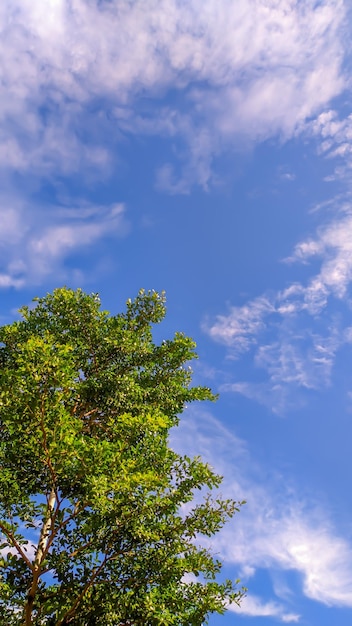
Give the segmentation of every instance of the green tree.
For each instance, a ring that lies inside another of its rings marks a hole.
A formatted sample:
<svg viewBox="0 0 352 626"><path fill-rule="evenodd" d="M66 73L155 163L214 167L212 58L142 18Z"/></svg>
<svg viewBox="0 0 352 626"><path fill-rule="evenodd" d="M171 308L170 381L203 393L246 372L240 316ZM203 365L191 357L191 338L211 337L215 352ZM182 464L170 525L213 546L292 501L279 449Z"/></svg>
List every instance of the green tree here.
<svg viewBox="0 0 352 626"><path fill-rule="evenodd" d="M229 581L216 582L221 564L199 545L200 537L214 535L239 507L237 503L219 498L212 500L208 492L220 484L221 478L198 458L191 459L173 452L168 442L169 430L176 425L185 404L195 400L215 399L208 388L190 386L191 374L187 362L195 357L193 341L181 334L156 346L152 337L152 325L161 321L165 313L164 297L154 293L141 291L133 302L128 301L126 313L113 316L101 310L98 296L62 288L36 301L35 308L22 307L22 320L0 328L0 517L1 545L0 612L1 624L11 625L86 626L123 626L201 625L211 613L224 611L228 602L239 602L243 591ZM208 494L194 501L195 490L205 488Z"/></svg>

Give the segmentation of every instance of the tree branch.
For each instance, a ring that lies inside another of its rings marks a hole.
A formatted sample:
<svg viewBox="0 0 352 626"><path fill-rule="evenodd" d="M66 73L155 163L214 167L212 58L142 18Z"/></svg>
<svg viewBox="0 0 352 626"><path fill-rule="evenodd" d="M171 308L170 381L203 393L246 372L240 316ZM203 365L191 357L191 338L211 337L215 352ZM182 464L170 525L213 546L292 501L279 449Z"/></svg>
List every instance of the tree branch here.
<svg viewBox="0 0 352 626"><path fill-rule="evenodd" d="M42 562L46 555L47 551L47 546L49 539L49 535L52 528L52 514L57 500L55 491L56 490L52 489L48 501L48 506L46 515L41 531L38 546L34 563L34 569L37 570L40 568Z"/></svg>
<svg viewBox="0 0 352 626"><path fill-rule="evenodd" d="M67 619L73 616L78 606L83 598L87 592L92 586L95 580L104 568L106 564L110 559L106 556L100 566L95 569L91 577L86 584L72 606L56 624L55 626L61 626L67 622Z"/></svg>
<svg viewBox="0 0 352 626"><path fill-rule="evenodd" d="M15 548L21 557L26 563L31 570L32 572L33 568L33 565L29 558L26 555L24 551L19 544L10 530L6 528L6 527L0 520L0 528L5 535Z"/></svg>

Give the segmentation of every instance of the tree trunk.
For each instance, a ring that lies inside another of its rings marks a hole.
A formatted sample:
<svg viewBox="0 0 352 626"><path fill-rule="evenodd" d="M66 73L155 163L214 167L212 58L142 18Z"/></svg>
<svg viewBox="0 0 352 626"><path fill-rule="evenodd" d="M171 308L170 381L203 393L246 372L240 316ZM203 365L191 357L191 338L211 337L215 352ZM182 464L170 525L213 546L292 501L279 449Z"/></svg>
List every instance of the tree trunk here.
<svg viewBox="0 0 352 626"><path fill-rule="evenodd" d="M42 562L46 555L46 550L51 530L52 530L52 515L56 502L56 497L54 489L52 489L48 499L48 505L45 517L41 531L33 567L33 574L32 583L28 593L27 600L24 609L24 626L32 626L32 615L34 602L38 586L38 582L41 574L41 568Z"/></svg>

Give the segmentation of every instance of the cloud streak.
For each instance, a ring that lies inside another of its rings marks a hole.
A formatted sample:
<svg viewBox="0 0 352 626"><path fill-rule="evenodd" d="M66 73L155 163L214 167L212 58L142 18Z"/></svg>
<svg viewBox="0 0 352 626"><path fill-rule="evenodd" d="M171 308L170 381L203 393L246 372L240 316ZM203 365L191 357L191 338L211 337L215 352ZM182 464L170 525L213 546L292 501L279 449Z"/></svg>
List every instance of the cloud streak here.
<svg viewBox="0 0 352 626"><path fill-rule="evenodd" d="M352 607L352 545L337 533L325 509L312 497L306 503L293 487L284 487L281 480L272 473L272 479L263 483L262 476L266 474L265 468L258 466L242 441L230 432L209 413L190 410L173 436L173 446L187 454L199 454L225 477L221 495L239 500L246 498L247 504L233 521L227 524L217 539L211 540L210 547L221 555L225 562L237 565L245 585L248 578L254 578L256 570L264 568L275 578L279 570L283 576L293 571L299 574L303 593L309 598L327 606ZM245 614L255 616L273 616L284 622L296 622L300 619L297 610L292 611L290 605L295 599L295 592L292 588L290 596L274 597L276 585L273 584L272 598L263 599L249 594L241 610ZM290 483L286 476L286 484Z"/></svg>
<svg viewBox="0 0 352 626"><path fill-rule="evenodd" d="M287 612L286 608L281 604L275 601L263 602L257 597L251 594L243 599L240 607L236 605L230 605L228 609L238 615L244 615L252 617L273 617L284 623L298 623L300 620L300 614Z"/></svg>
<svg viewBox="0 0 352 626"><path fill-rule="evenodd" d="M81 280L79 267L69 269L65 264L72 254L95 246L96 253L100 241L109 236L122 236L126 234L128 226L124 216L125 210L123 204L116 204L108 207L85 205L78 207L62 207L54 211L47 207L41 211L35 210L33 206L22 204L11 205L11 201L3 198L3 208L0 212L1 251L0 256L3 269L0 275L0 287L23 287L29 284L38 284L55 273L56 278L64 279L69 275L73 276L77 271Z"/></svg>

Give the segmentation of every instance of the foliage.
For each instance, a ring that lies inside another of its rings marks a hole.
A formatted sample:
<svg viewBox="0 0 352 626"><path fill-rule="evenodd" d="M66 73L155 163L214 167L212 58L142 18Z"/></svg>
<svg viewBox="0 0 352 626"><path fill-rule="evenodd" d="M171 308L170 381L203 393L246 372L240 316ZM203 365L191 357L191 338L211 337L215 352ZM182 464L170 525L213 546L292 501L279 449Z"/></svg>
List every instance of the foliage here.
<svg viewBox="0 0 352 626"><path fill-rule="evenodd" d="M222 479L198 458L191 459L175 453L168 444L169 429L178 424L178 416L188 402L214 398L208 388L190 386L191 372L185 364L195 357L193 342L182 334L155 346L152 336L152 325L161 321L165 313L164 297L155 293L141 291L133 302L128 301L126 313L112 316L101 310L98 296L64 288L37 300L34 308L22 307L22 320L0 328L0 520L1 542L0 616L2 624L19 625L126 626L201 625L212 612L223 612L228 602L238 602L242 594L230 581L220 583L215 579L222 565L198 544L200 535L212 536L238 508L235 502L207 497L200 502L193 501L195 490L216 488Z"/></svg>

